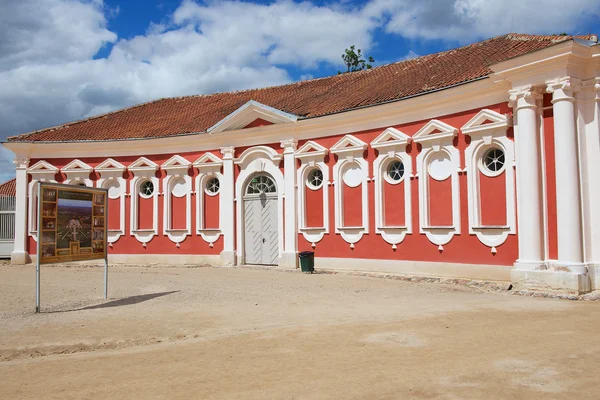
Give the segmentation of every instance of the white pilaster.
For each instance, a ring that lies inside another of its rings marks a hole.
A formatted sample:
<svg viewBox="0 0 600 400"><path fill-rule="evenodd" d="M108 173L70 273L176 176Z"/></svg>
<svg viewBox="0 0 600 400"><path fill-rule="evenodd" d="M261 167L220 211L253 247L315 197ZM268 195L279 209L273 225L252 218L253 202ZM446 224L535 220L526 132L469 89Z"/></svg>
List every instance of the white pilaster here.
<svg viewBox="0 0 600 400"><path fill-rule="evenodd" d="M13 161L16 166L16 196L15 219L15 233L14 248L11 254L11 264L16 265L28 264L30 261L29 253L27 251L27 195L28 185L27 170L29 163L29 158L22 158L18 157Z"/></svg>
<svg viewBox="0 0 600 400"><path fill-rule="evenodd" d="M297 229L296 184L296 164L295 153L298 142L294 139L281 141L281 146L284 150L284 192L285 196L284 217L284 251L282 255L280 266L284 267L293 268L297 268L297 237L298 233Z"/></svg>
<svg viewBox="0 0 600 400"><path fill-rule="evenodd" d="M578 147L575 120L574 98L573 93L579 83L576 79L566 77L547 83L547 91L552 94L555 152L557 224L558 244L558 267L568 267L571 272L580 273L587 273L586 269L583 264L583 252L579 163Z"/></svg>
<svg viewBox="0 0 600 400"><path fill-rule="evenodd" d="M510 90L510 102L515 111L516 167L517 183L518 233L519 251L519 258L515 264L515 270L537 270L544 264L543 220L542 213L541 166L538 119L536 113L536 100L539 96L530 85Z"/></svg>
<svg viewBox="0 0 600 400"><path fill-rule="evenodd" d="M220 256L222 265L232 266L236 264L235 242L234 199L234 147L224 147L220 149L223 156L223 176L220 191L221 200L220 204L221 210L221 229L223 236L224 245Z"/></svg>

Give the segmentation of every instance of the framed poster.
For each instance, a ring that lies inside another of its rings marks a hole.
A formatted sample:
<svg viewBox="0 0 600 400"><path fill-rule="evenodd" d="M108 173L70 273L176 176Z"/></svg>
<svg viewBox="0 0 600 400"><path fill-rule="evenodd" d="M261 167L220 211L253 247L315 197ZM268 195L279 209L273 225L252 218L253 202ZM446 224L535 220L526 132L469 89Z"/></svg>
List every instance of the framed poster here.
<svg viewBox="0 0 600 400"><path fill-rule="evenodd" d="M39 186L38 227L39 231L38 240L38 257L40 264L44 264L103 259L107 257L107 189L46 183L42 182Z"/></svg>

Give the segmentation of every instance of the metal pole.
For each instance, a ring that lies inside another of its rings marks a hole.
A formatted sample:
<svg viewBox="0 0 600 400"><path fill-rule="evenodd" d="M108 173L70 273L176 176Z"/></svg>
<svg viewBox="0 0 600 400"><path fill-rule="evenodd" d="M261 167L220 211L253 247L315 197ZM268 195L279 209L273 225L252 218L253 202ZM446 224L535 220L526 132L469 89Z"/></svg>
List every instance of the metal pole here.
<svg viewBox="0 0 600 400"><path fill-rule="evenodd" d="M104 299L107 299L108 285L108 257L106 256L104 260L105 261L104 266Z"/></svg>
<svg viewBox="0 0 600 400"><path fill-rule="evenodd" d="M34 205L37 207L37 226L38 238L37 243L36 266L36 308L35 312L38 313L40 312L40 267L42 234L42 207L40 206L42 203L42 184L41 181L38 185L38 191L37 200L38 204Z"/></svg>

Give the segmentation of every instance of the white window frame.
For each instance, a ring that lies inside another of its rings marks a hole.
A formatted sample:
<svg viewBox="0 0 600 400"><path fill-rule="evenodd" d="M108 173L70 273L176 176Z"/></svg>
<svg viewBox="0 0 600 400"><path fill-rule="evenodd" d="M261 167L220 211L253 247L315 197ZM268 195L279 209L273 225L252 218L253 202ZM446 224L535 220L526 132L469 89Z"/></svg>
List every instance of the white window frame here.
<svg viewBox="0 0 600 400"><path fill-rule="evenodd" d="M58 168L43 160L41 160L27 169L27 173L32 176L32 180L28 184L28 206L29 210L28 217L28 234L37 242L38 233L37 220L37 214L38 210L37 197L38 190L37 186L39 182L56 183L55 177L59 170Z"/></svg>
<svg viewBox="0 0 600 400"><path fill-rule="evenodd" d="M156 176L156 172L160 166L145 157L141 157L127 167L134 175L130 182L130 234L145 246L149 242L158 234L158 207L159 185L159 180ZM152 228L148 229L138 229L139 204L140 186L146 179L152 181L155 189L152 197L153 205Z"/></svg>
<svg viewBox="0 0 600 400"><path fill-rule="evenodd" d="M99 175L99 179L95 182L98 188L108 188L112 182L116 182L119 186L119 194L115 197L108 196L109 199L118 199L120 204L119 225L118 229L107 229L107 240L109 244L115 243L121 236L125 234L125 210L126 188L126 179L122 177L126 170L125 166L111 158L110 157L96 167L95 170Z"/></svg>
<svg viewBox="0 0 600 400"><path fill-rule="evenodd" d="M329 175L329 166L323 161L328 153L328 149L314 141L308 141L296 151L295 157L300 160L301 164L297 171L297 183L303 187L297 190L298 208L298 228L305 239L314 247L322 240L325 234L329 234L329 185L331 185ZM323 195L323 227L308 227L306 223L306 188L313 190L307 183L308 174L315 168L319 168L323 175L323 183L321 188Z"/></svg>
<svg viewBox="0 0 600 400"><path fill-rule="evenodd" d="M351 248L354 248L354 244L361 240L364 234L369 232L368 181L370 181L368 163L364 158L364 153L367 148L367 144L352 135L346 135L330 148L330 152L338 156L338 159L333 168L334 186L335 220L335 232L341 235L344 240L349 243ZM362 206L362 221L361 226L351 227L344 226L344 213L343 188L345 184L343 180L343 175L346 169L353 164L359 165L361 173L361 180L358 186L361 186Z"/></svg>
<svg viewBox="0 0 600 400"><path fill-rule="evenodd" d="M189 174L189 169L192 163L179 155L174 155L168 160L162 164L161 169L165 171L166 175L163 179L163 235L167 236L170 240L178 245L184 241L191 233L191 203L192 179ZM172 226L172 218L173 212L172 199L173 189L176 182L181 179L183 180L185 187L185 194L181 197L185 197L185 228L174 229ZM155 192L158 189L155 185Z"/></svg>
<svg viewBox="0 0 600 400"><path fill-rule="evenodd" d="M458 129L438 120L431 120L412 137L413 141L421 145L422 149L417 158L417 175L419 182L419 207L420 233L425 234L430 241L441 249L456 235L461 233L460 214L460 189L459 185L460 159L460 152L454 147L453 142L458 133ZM435 226L430 224L430 211L429 178L431 174L429 167L432 157L440 152L444 153L450 158L450 173L447 179L451 179L452 203L452 226Z"/></svg>
<svg viewBox="0 0 600 400"><path fill-rule="evenodd" d="M376 221L375 232L381 235L383 239L395 249L397 244L401 243L407 234L412 234L412 228L411 179L413 178L412 171L412 157L406 152L406 148L411 140L410 136L394 128L387 128L375 139L371 142L370 146L378 151L378 155L373 164L374 173L373 176L375 192L375 217ZM404 220L405 222L403 226L390 226L385 224L384 211L385 207L384 180L393 185L404 183ZM387 170L390 164L395 161L401 161L404 165L404 175L399 181L393 182L387 179Z"/></svg>
<svg viewBox="0 0 600 400"><path fill-rule="evenodd" d="M205 242L209 243L209 246L212 247L222 234L222 210L225 208L224 203L225 199L222 193L223 185L223 176L222 172L223 160L211 153L206 153L192 164L199 172L195 179L196 211L196 233L200 235ZM218 193L213 195L208 193L207 194L213 196L219 195L219 228L206 228L204 218L204 200L205 186L207 182L211 177L219 178L220 187Z"/></svg>
<svg viewBox="0 0 600 400"><path fill-rule="evenodd" d="M514 156L514 142L506 136L507 131L511 124L508 117L491 110L483 109L466 123L461 129L463 134L470 136L471 142L465 151L469 210L469 233L475 235L485 245L491 248L492 253L496 253L496 247L504 243L510 234L516 234L515 186ZM481 203L480 172L487 176L494 177L505 173L506 213L506 225L500 226L483 225L481 219ZM504 152L505 162L504 167L498 172L492 172L482 165L482 158L491 148L499 148Z"/></svg>

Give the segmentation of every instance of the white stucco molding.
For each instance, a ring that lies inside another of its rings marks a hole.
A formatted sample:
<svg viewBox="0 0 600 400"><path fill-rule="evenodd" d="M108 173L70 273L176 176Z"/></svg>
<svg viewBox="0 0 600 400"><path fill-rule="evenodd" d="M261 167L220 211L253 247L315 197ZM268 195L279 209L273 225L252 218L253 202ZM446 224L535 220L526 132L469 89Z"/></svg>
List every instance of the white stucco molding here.
<svg viewBox="0 0 600 400"><path fill-rule="evenodd" d="M243 199L246 187L251 178L259 174L264 173L269 174L273 179L277 186L278 230L278 242L279 262L284 251L284 216L283 201L285 188L283 175L279 167L280 162L283 156L270 147L266 146L256 146L245 150L234 162L240 166L241 170L235 183L236 219L236 228L237 232L236 239L237 244L236 249L238 262L242 264L245 262L245 251L244 247L245 239L245 233L243 207Z"/></svg>
<svg viewBox="0 0 600 400"><path fill-rule="evenodd" d="M206 153L193 163L193 166L197 168L199 172L195 179L196 207L196 232L212 247L222 234L222 226L224 203L225 197L222 195L224 182L224 177L221 171L223 164L223 160L211 153ZM219 195L219 228L206 228L204 218L204 198L207 181L213 177L219 179L219 192L214 195Z"/></svg>
<svg viewBox="0 0 600 400"><path fill-rule="evenodd" d="M368 163L364 158L364 152L367 148L367 144L359 139L351 135L346 135L330 148L330 152L338 156L338 159L333 168L335 208L335 232L341 235L344 240L349 243L353 249L355 244L362 238L364 234L369 232L369 221L368 190L369 174ZM361 226L344 226L344 213L343 186L346 184L351 187L361 186L362 208L362 222ZM343 179L346 174L348 179Z"/></svg>
<svg viewBox="0 0 600 400"><path fill-rule="evenodd" d="M304 238L314 247L325 235L329 233L329 178L329 169L327 165L324 161L325 157L328 153L328 149L314 141L308 141L296 151L296 158L300 160L301 164L297 172L298 196L298 227ZM308 175L315 167L322 171L323 177L322 189L323 197L323 227L308 227L306 223L306 190L315 190L307 184Z"/></svg>
<svg viewBox="0 0 600 400"><path fill-rule="evenodd" d="M22 265L31 261L27 249L28 228L27 213L28 201L27 203L28 189L27 180L28 182L27 170L30 161L28 157L17 153L13 162L16 168L15 173L16 184L15 193L15 214L14 239L13 248L11 254L11 264L16 265Z"/></svg>
<svg viewBox="0 0 600 400"><path fill-rule="evenodd" d="M456 234L460 234L460 192L458 174L460 170L460 154L453 144L454 137L458 134L458 129L438 120L431 120L413 136L413 141L421 145L422 149L417 158L417 175L419 179L419 205L420 233L424 233L432 243L441 246L447 244ZM452 195L452 226L434 226L430 224L430 209L429 176L436 180L442 181L446 179L451 179ZM440 156L442 161L448 159L448 162L438 162L436 168L432 169L431 165L435 156Z"/></svg>
<svg viewBox="0 0 600 400"><path fill-rule="evenodd" d="M43 182L56 183L55 177L59 170L57 167L43 160L42 159L27 169L27 174L31 175L32 179L27 185L29 217L28 224L28 234L37 242L37 234L38 230L37 226L38 206L37 197L38 189L37 187L39 182Z"/></svg>
<svg viewBox="0 0 600 400"><path fill-rule="evenodd" d="M394 128L387 128L371 142L370 146L378 151L378 155L373 164L373 175L375 194L375 230L376 234L380 234L384 240L395 248L397 244L401 243L404 239L406 234L412 234L411 192L412 157L406 153L406 146L410 143L411 137ZM385 175L389 164L395 160L403 162L404 168L404 176L398 181L389 184L404 184L404 216L405 224L402 226L390 226L385 223L384 212L384 204L385 198L384 187Z"/></svg>
<svg viewBox="0 0 600 400"><path fill-rule="evenodd" d="M178 245L186 239L191 233L191 203L192 179L189 175L188 171L191 164L188 160L178 155L174 155L160 166L166 173L163 182L163 235L168 236L170 240ZM172 196L179 198L185 197L185 228L174 228L172 224L173 208Z"/></svg>
<svg viewBox="0 0 600 400"><path fill-rule="evenodd" d="M64 184L76 185L85 184L85 186L92 187L94 186L93 181L89 177L90 173L94 170L92 167L78 159L75 159L62 168L61 172L65 173L66 177Z"/></svg>
<svg viewBox="0 0 600 400"><path fill-rule="evenodd" d="M125 234L125 209L126 187L126 180L123 175L127 167L111 158L110 157L96 167L95 171L99 174L99 178L96 182L96 187L108 189L108 195L109 199L118 199L120 207L119 222L119 229L112 229L108 228L107 240L109 244L115 243L121 236Z"/></svg>
<svg viewBox="0 0 600 400"><path fill-rule="evenodd" d="M212 134L230 130L242 129L243 128L255 120L259 118L270 122L276 124L291 122L296 122L298 118L296 115L290 114L266 105L265 105L253 100L251 100L246 103L207 130L207 132Z"/></svg>
<svg viewBox="0 0 600 400"><path fill-rule="evenodd" d="M158 235L158 207L159 185L159 180L156 176L156 172L159 167L156 163L144 157L140 158L128 166L128 170L132 172L134 175L130 182L130 227L131 235L135 236L137 240L145 246L148 242L152 240L154 236ZM146 181L151 181L154 187L154 191L151 197L153 202L152 228L148 229L138 229L138 222L140 185Z"/></svg>
<svg viewBox="0 0 600 400"><path fill-rule="evenodd" d="M495 252L495 248L505 242L509 234L516 234L515 186L513 162L514 164L514 143L505 135L511 124L508 117L491 110L483 109L466 123L461 129L462 133L471 137L471 141L465 152L468 189L468 206L469 234L475 234L480 241ZM488 150L494 148L500 148L506 157L503 169L492 176L505 175L506 226L491 226L483 224L481 218L481 210L483 206L481 198L480 174L491 176L489 171L483 165L483 158Z"/></svg>

